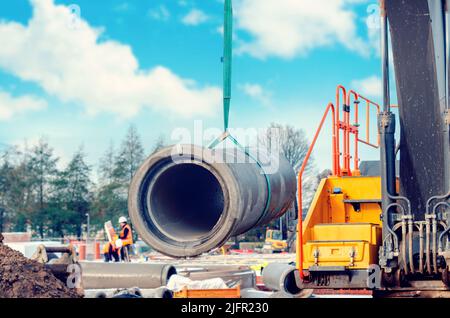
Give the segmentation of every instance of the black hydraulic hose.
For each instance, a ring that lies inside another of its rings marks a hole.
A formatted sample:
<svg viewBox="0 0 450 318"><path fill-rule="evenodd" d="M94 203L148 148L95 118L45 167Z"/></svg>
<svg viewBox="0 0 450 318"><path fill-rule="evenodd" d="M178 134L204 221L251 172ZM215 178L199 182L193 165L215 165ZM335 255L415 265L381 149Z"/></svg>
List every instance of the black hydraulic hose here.
<svg viewBox="0 0 450 318"><path fill-rule="evenodd" d="M394 242L394 251L398 254L398 244L399 242L397 234L390 228L390 211L394 206L402 208L403 214L406 214L404 207L397 203L393 202L397 199L404 199L408 204L408 212L411 208L407 199L392 195L392 193L396 193L395 170L395 121L392 113L384 113L380 115L379 122L380 129L383 141L381 145L381 164L383 199L384 218L383 225L393 237Z"/></svg>
<svg viewBox="0 0 450 318"><path fill-rule="evenodd" d="M410 268L412 275L415 271L413 256L413 220L410 218L409 217L408 224L408 247L409 251L408 251L410 267Z"/></svg>
<svg viewBox="0 0 450 318"><path fill-rule="evenodd" d="M390 226L390 209L398 204L392 202L390 193L395 190L395 179L393 181L392 174L395 176L395 120L392 122L392 115L390 112L390 98L389 75L389 55L388 32L388 21L384 1L381 1L380 7L381 11L381 47L383 90L383 108L384 112L379 116L379 130L382 138L381 149L381 168L382 188L383 200L382 198L383 214L383 225L393 237L394 252L398 254L398 236ZM394 167L390 163L394 155Z"/></svg>
<svg viewBox="0 0 450 318"><path fill-rule="evenodd" d="M429 236L432 235L433 244L432 249L433 247L433 262L434 270L437 274L437 245L436 241L437 235L437 208L441 206L445 206L450 207L449 203L445 201L442 201L434 205L431 215L430 212L431 203L436 200L442 200L450 198L450 191L446 194L432 197L427 201L426 206L427 238L426 236L427 244L427 265L429 273L431 274L429 249L430 249L430 240ZM442 247L441 238L443 238L442 233L438 241L439 246ZM431 223L432 229L430 234L430 218L432 218L432 225ZM448 227L444 232L444 233L448 231Z"/></svg>
<svg viewBox="0 0 450 318"><path fill-rule="evenodd" d="M394 243L394 253L398 253L399 252L398 247L398 237L394 230L392 229L388 223L386 223L386 227L387 229L393 237ZM405 210L403 206L398 203L394 203L396 202L390 204L386 207L386 211L389 211L391 208L396 207L400 208L401 209L403 214L405 215Z"/></svg>
<svg viewBox="0 0 450 318"><path fill-rule="evenodd" d="M419 253L419 272L422 273L423 273L424 269L423 264L423 250L424 252L423 240L424 236L423 235L423 225L421 222L419 225L419 239L420 241L419 246L420 244Z"/></svg>
<svg viewBox="0 0 450 318"><path fill-rule="evenodd" d="M390 112L390 97L389 74L389 53L388 30L388 22L387 15L384 4L384 1L382 1L381 6L381 33L382 31L381 40L381 49L382 67L383 89L383 106L384 112Z"/></svg>
<svg viewBox="0 0 450 318"><path fill-rule="evenodd" d="M426 220L426 261L427 271L430 275L431 274L431 270L430 251L430 222L428 217Z"/></svg>
<svg viewBox="0 0 450 318"><path fill-rule="evenodd" d="M442 239L444 238L445 234L449 232L450 230L450 228L447 224L447 228L440 234L438 241L439 247L439 252L443 252ZM437 208L439 208L441 206L445 206L450 207L450 203L445 201L441 202L440 202L434 206L433 211L433 215L436 215L437 213ZM434 250L435 252L436 254L436 250Z"/></svg>
<svg viewBox="0 0 450 318"><path fill-rule="evenodd" d="M433 234L432 240L433 258L433 268L435 273L439 272L438 271L437 266L437 241L436 243L437 237L437 222L436 218L433 218L432 223L432 236Z"/></svg>
<svg viewBox="0 0 450 318"><path fill-rule="evenodd" d="M426 204L426 213L429 214L430 210L430 208L432 201L437 200L442 200L446 199L450 197L450 191L446 193L448 194L436 196L429 198ZM434 214L434 211L433 212Z"/></svg>
<svg viewBox="0 0 450 318"><path fill-rule="evenodd" d="M440 234L439 241L439 252L443 252L443 246L442 241L444 237L444 236L448 234L450 230L450 227L448 227Z"/></svg>

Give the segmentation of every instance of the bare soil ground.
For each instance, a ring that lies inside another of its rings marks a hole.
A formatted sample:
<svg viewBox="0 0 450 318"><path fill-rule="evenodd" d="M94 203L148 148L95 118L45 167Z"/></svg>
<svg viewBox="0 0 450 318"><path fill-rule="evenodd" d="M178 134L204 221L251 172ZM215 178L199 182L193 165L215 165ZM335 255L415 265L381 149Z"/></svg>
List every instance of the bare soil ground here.
<svg viewBox="0 0 450 318"><path fill-rule="evenodd" d="M44 265L26 258L20 253L2 244L3 237L0 232L0 298L78 298L81 296L73 289L69 289L49 271L45 269Z"/></svg>

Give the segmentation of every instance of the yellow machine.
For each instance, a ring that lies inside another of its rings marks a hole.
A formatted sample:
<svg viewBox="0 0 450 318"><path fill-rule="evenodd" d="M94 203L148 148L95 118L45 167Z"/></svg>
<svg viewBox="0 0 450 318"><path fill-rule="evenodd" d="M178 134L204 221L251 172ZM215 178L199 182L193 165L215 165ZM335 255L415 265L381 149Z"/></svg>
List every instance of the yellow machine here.
<svg viewBox="0 0 450 318"><path fill-rule="evenodd" d="M332 177L322 180L312 203L307 217L303 226L304 256L303 265L305 269L314 266L322 266L326 267L341 266L357 269L367 269L369 265L377 263L378 247L381 242L381 222L380 218L381 210L380 206L381 200L380 177L349 177L343 178Z"/></svg>
<svg viewBox="0 0 450 318"><path fill-rule="evenodd" d="M298 210L303 212L302 178L318 136L327 118L331 115L332 129L331 143L332 175L322 180L309 207L305 220L299 217L297 232L297 256L295 272L287 267L273 266L267 275L270 279L276 273L282 273L291 284L295 275L295 292L304 289L352 290L357 289L369 289L379 292L402 291L450 291L450 100L446 94L446 86L450 88L450 51L444 52L450 41L450 1L428 2L424 0L406 1L383 0L381 4L381 49L383 81L383 107L352 90L348 91L341 85L337 87L336 102L328 105L299 173L298 180ZM390 29L396 75L398 106L392 106L390 102L389 63L389 31ZM368 146L379 150L379 161L365 162L364 170L359 157L359 146ZM396 127L400 123L400 141L396 141ZM375 126L374 114L377 119L377 131L371 131Z"/></svg>
<svg viewBox="0 0 450 318"><path fill-rule="evenodd" d="M263 249L264 252L278 253L285 252L287 249L288 245L286 241L282 239L282 232L279 230L266 229L266 234L265 243Z"/></svg>

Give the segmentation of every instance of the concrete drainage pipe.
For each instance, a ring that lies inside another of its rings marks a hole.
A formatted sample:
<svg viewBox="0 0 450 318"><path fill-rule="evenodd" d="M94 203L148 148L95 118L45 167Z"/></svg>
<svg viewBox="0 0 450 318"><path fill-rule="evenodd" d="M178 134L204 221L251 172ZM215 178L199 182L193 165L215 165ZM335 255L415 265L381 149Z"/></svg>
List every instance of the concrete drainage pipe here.
<svg viewBox="0 0 450 318"><path fill-rule="evenodd" d="M270 159L270 169L266 166L262 169L260 165L238 149L213 150L191 145L179 145L160 150L146 160L136 173L130 185L128 208L133 225L144 241L157 251L173 257L194 257L223 245L230 237L242 234L252 229L263 225L283 215L292 205L296 191L296 179L293 169L285 158L267 157L258 160L265 163Z"/></svg>

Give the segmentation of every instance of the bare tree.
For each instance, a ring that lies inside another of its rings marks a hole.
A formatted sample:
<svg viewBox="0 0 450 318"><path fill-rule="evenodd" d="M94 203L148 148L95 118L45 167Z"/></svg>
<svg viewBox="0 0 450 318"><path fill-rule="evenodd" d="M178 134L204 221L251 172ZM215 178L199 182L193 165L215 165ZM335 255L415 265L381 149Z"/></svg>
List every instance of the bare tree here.
<svg viewBox="0 0 450 318"><path fill-rule="evenodd" d="M258 141L259 145L265 147L269 153L273 149L279 149L282 155L284 155L293 167L295 172L298 173L306 157L309 147L309 142L303 130L289 125L284 125L276 123L271 123L262 136L259 136ZM304 215L312 200L318 184L316 170L313 157L311 157L306 167L303 177L303 185L302 189L303 197L303 208L302 215ZM285 216L285 224L289 225L293 218L287 216L292 213L287 213ZM295 210L295 214L298 214L296 202L293 207Z"/></svg>
<svg viewBox="0 0 450 318"><path fill-rule="evenodd" d="M272 122L265 132L265 134L259 138L259 144L264 146L270 151L273 147L273 143L278 143L278 146L282 153L291 164L297 173L300 169L306 156L309 146L309 142L306 137L304 131L289 125L284 125ZM311 156L306 171L306 175L313 170L314 162L313 158Z"/></svg>

